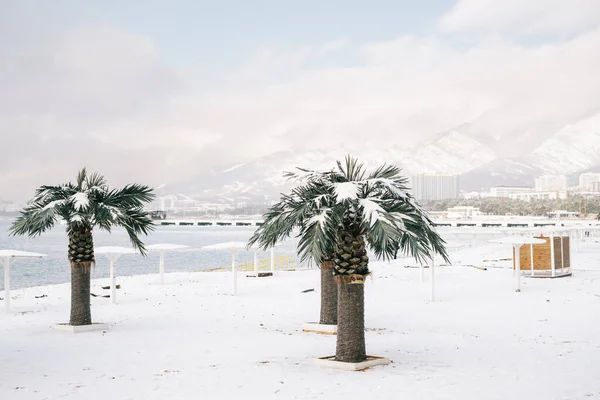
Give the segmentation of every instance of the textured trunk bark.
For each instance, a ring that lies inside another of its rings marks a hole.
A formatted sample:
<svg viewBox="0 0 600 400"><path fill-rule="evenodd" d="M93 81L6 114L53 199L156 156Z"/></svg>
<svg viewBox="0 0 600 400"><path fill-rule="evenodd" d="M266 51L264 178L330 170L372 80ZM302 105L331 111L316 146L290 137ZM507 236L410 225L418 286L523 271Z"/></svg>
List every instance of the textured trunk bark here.
<svg viewBox="0 0 600 400"><path fill-rule="evenodd" d="M321 265L321 299L320 320L320 324L329 325L337 325L338 301L338 289L336 281L333 274L333 262L323 262Z"/></svg>
<svg viewBox="0 0 600 400"><path fill-rule="evenodd" d="M88 225L80 228L71 227L69 234L69 259L71 266L71 302L70 325L78 326L92 324L90 301L90 290L91 268L95 261L94 252L92 230Z"/></svg>
<svg viewBox="0 0 600 400"><path fill-rule="evenodd" d="M91 276L90 269L91 268L79 265L71 267L71 302L70 325L88 325L92 324L90 301L90 282Z"/></svg>
<svg viewBox="0 0 600 400"><path fill-rule="evenodd" d="M336 353L335 360L343 362L360 362L366 360L366 350L364 328L364 277L361 275L347 275L337 277L338 293L338 317L337 334ZM352 280L357 278L358 282Z"/></svg>

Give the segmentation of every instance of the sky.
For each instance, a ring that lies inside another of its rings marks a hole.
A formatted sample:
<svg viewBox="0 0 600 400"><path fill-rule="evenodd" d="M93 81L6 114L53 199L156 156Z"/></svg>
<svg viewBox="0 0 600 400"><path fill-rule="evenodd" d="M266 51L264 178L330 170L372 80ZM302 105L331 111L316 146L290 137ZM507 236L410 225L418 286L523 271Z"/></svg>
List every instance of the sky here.
<svg viewBox="0 0 600 400"><path fill-rule="evenodd" d="M474 123L478 130L496 138L507 138L531 127L562 127L600 109L600 0L434 0L417 2L405 0L252 1L152 0L0 0L0 178L0 199L22 201L30 197L37 186L73 180L81 166L104 173L114 186L133 181L158 185L243 163L276 151L342 147L353 149L386 145L410 147L464 123Z"/></svg>

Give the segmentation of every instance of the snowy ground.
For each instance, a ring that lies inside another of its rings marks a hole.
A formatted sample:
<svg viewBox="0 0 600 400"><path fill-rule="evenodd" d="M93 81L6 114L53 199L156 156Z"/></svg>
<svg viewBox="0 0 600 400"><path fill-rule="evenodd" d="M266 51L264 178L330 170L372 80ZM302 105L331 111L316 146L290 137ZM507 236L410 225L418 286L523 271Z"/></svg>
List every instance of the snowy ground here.
<svg viewBox="0 0 600 400"><path fill-rule="evenodd" d="M429 303L429 278L421 285L417 268L405 268L409 260L398 260L391 263L372 263L373 277L366 284L366 334L368 354L390 357L392 364L358 373L315 367L314 358L334 354L335 337L300 332L302 323L318 319L318 270L279 273L270 278L240 278L237 297L230 296L230 274L225 272L167 274L165 286L156 284L157 275L120 278L119 304L112 306L106 298L92 298L94 321L111 323L108 332L72 334L51 329L54 323L68 321L70 291L68 284L25 289L13 292L13 315L0 314L0 399L199 399L468 399L600 399L600 245L572 254L575 276L558 279L523 279L523 292L514 293L514 278L505 261L492 261L510 256L510 249L496 244L454 253L454 265L436 268L437 299ZM107 280L93 281L92 293L100 293ZM465 265L488 266L485 271ZM301 292L314 287L315 292Z"/></svg>

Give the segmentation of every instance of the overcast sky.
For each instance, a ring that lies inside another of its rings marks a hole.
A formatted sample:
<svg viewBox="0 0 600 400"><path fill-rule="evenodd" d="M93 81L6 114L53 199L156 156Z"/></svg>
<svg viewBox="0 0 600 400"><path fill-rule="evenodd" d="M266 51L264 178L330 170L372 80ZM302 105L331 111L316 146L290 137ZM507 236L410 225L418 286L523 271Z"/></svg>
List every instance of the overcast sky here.
<svg viewBox="0 0 600 400"><path fill-rule="evenodd" d="M388 0L217 1L187 0L0 0L0 199L23 201L40 185L71 180L82 165L104 173L116 186L132 180L155 185L249 160L277 150L349 144L357 147L365 140L407 146L466 122L476 122L496 136L512 134L528 124L568 123L600 108L600 0Z"/></svg>

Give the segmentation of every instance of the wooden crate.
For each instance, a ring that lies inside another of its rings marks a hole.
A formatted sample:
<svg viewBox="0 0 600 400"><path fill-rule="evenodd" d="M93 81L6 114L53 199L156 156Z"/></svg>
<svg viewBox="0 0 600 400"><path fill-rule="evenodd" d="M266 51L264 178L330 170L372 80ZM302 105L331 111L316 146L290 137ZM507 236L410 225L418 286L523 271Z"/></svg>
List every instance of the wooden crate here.
<svg viewBox="0 0 600 400"><path fill-rule="evenodd" d="M520 270L529 271L532 269L531 262L533 255L533 271L552 271L552 247L554 251L554 266L555 270L563 268L564 269L570 268L570 247L569 236L553 236L554 246L551 246L551 237L535 237L545 241L545 243L530 245L523 245L520 250ZM513 270L515 267L514 260L513 262ZM515 254L513 249L513 260ZM530 246L534 249L532 250Z"/></svg>

